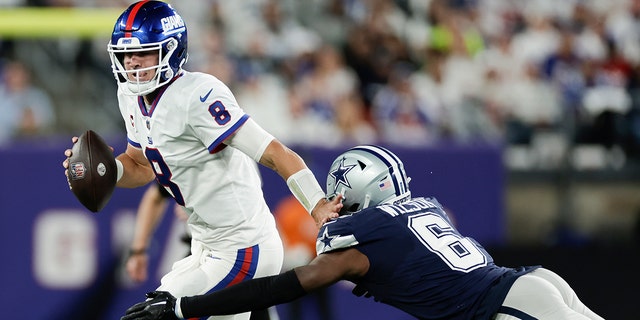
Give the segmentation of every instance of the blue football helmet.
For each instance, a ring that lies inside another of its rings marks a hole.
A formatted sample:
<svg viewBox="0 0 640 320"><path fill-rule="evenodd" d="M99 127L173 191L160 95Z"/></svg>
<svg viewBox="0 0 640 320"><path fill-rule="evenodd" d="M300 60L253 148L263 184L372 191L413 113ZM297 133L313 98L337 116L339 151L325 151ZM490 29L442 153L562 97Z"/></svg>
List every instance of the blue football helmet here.
<svg viewBox="0 0 640 320"><path fill-rule="evenodd" d="M188 60L187 43L187 28L182 18L169 4L159 1L140 1L127 8L116 21L109 44L107 49L111 60L113 73L119 86L125 94L134 95L145 95L168 83L173 78L178 75L183 65ZM158 64L152 67L133 70L126 70L123 61L125 53L149 51L155 50L160 54ZM150 81L139 81L139 74L146 71L155 71L155 76Z"/></svg>
<svg viewBox="0 0 640 320"><path fill-rule="evenodd" d="M383 147L371 145L360 145L352 148L343 153L335 159L330 168L326 182L328 198L331 198L338 194L344 195L343 207L339 215L352 214L363 209L385 203L400 203L411 199L411 193L409 187L410 178L406 174L402 161L392 152Z"/></svg>

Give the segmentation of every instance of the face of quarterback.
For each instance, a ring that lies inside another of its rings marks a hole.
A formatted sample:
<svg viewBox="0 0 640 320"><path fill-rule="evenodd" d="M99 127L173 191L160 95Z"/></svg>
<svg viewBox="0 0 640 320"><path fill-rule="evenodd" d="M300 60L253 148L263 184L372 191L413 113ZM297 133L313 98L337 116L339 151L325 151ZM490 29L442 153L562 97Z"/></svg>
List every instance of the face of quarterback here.
<svg viewBox="0 0 640 320"><path fill-rule="evenodd" d="M148 50L150 51L131 52L125 53L123 61L124 66L127 71L134 70L139 70L141 71L127 73L128 80L143 83L153 79L157 71L155 67L158 65L159 59L159 54L157 50Z"/></svg>

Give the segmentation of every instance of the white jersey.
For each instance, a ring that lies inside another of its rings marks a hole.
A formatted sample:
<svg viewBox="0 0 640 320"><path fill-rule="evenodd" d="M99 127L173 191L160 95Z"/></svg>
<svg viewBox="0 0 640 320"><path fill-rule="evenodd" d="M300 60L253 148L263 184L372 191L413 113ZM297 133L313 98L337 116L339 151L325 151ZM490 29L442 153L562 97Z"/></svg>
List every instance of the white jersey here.
<svg viewBox="0 0 640 320"><path fill-rule="evenodd" d="M242 152L222 143L247 121L248 115L239 107L234 96L226 85L213 76L202 73L183 71L172 83L159 89L160 93L147 109L141 97L125 95L118 91L119 108L126 124L127 137L129 144L142 150L151 164L158 180L174 197L179 204L184 206L189 216L188 222L194 240L202 242L211 249L230 250L245 248L260 243L276 232L274 219L263 197L260 178L256 162Z"/></svg>

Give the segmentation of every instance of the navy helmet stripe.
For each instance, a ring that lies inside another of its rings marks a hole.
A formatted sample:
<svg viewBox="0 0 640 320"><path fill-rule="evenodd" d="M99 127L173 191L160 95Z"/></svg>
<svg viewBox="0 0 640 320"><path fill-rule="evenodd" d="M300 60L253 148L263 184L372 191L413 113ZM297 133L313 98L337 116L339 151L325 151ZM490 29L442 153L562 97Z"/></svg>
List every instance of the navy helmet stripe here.
<svg viewBox="0 0 640 320"><path fill-rule="evenodd" d="M355 147L350 150L358 150L366 152L372 154L385 163L389 169L390 174L393 182L396 195L397 196L401 195L405 190L401 190L401 187L396 175L394 168L398 167L398 163L397 159L391 159L396 161L395 165L391 163L389 159L382 154L381 153L381 148L374 146L370 146L366 145L368 146ZM401 173L398 175L403 176ZM402 179L404 180L404 176Z"/></svg>
<svg viewBox="0 0 640 320"><path fill-rule="evenodd" d="M397 166L399 167L402 162L399 158L398 156L391 152L387 149L382 147L375 146L375 148L381 150L379 151L383 152L395 160ZM401 193L403 193L407 191L407 183L405 175L398 171L398 175L400 175L400 179L402 180L401 189Z"/></svg>

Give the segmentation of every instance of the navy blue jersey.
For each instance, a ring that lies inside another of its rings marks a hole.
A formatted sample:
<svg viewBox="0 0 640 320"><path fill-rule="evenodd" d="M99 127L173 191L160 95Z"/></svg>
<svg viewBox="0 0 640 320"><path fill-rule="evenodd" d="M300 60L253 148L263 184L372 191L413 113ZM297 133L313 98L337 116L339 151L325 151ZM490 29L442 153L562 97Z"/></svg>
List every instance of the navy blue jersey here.
<svg viewBox="0 0 640 320"><path fill-rule="evenodd" d="M321 254L341 249L353 247L368 257L370 265L367 275L355 281L358 291L366 291L378 301L398 308L421 319L489 319L498 309L511 285L519 275L528 271L495 266L492 258L481 245L471 238L462 236L452 225L444 210L435 198L416 198L405 203L394 205L383 205L365 209L355 214L341 217L325 224L319 231L317 242L317 253Z"/></svg>

